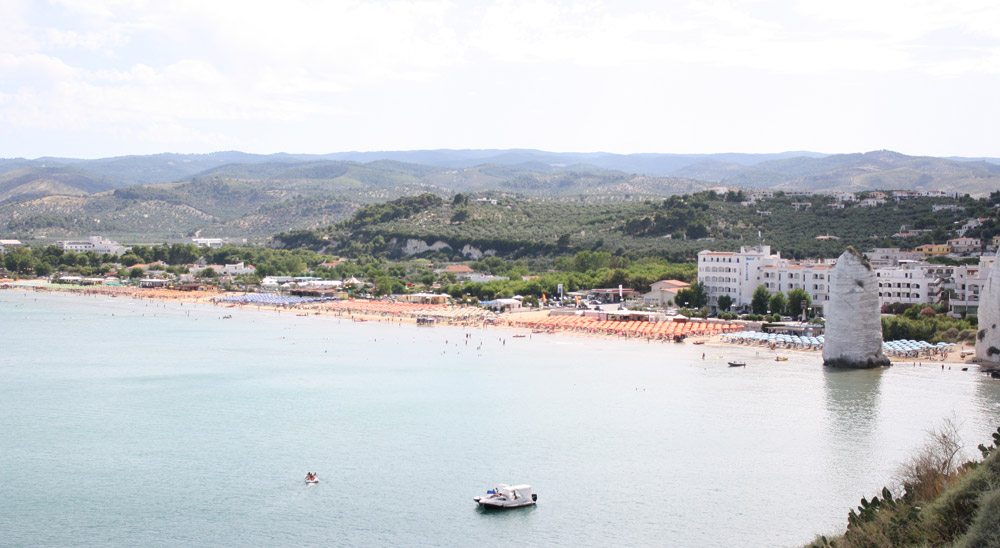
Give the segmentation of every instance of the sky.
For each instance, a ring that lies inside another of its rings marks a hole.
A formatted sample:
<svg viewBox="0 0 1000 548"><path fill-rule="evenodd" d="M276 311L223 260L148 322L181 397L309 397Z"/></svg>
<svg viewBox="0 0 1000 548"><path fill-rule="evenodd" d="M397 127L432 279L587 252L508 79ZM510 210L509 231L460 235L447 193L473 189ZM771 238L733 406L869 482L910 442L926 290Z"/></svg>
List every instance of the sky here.
<svg viewBox="0 0 1000 548"><path fill-rule="evenodd" d="M231 150L265 154L428 149L530 148L554 151L636 153L779 152L793 150L839 153L887 149L914 155L1000 157L1000 3L993 0L614 1L499 0L461 1L183 0L0 0L0 157L100 157L167 152L196 153Z"/></svg>

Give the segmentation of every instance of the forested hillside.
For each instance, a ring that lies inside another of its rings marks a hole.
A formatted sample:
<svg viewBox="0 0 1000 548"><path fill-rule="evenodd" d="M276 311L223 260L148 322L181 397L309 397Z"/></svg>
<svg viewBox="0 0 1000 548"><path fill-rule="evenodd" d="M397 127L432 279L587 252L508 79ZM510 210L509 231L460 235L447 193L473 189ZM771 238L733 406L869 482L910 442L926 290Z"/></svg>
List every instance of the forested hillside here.
<svg viewBox="0 0 1000 548"><path fill-rule="evenodd" d="M678 260L691 259L701 249L733 250L743 245L769 244L789 257L837 257L847 244L864 249L875 247L912 247L926 243L942 243L953 237L961 221L970 216L995 217L1000 192L987 199L918 199L869 208L854 204L838 209L830 207L832 197L790 198L781 195L754 205L742 205L739 192L721 196L708 191L658 200L594 203L576 200L502 198L494 201L476 201L461 193L441 202L430 200L418 208L403 208L389 204L392 215L376 216L364 210L352 220L318 230L280 235L275 240L285 247L304 246L354 256L370 254L397 257L412 254L463 256L491 253L510 258L529 256L570 254L582 250L669 257ZM995 222L989 221L972 236L990 238L995 234ZM965 211L932 211L935 204L961 204ZM903 228L921 231L917 237L895 237Z"/></svg>
<svg viewBox="0 0 1000 548"><path fill-rule="evenodd" d="M729 189L770 188L792 190L934 189L982 196L1000 187L1000 166L990 162L907 156L887 151L841 155L790 153L775 155L604 155L515 150L511 151L414 151L407 153L349 153L320 156L280 154L265 156L231 152L197 155L170 154L90 160L0 160L0 231L5 237L43 241L99 234L130 242L154 242L193 236L241 238L260 243L277 233L302 232L340 223L364 206L427 193L447 201L457 193L473 199L464 208L445 204L410 221L403 219L323 235L338 241L380 236L384 239L441 239L506 253L547 253L567 247L625 249L639 252L688 253L687 241L708 237L732 243L754 241L760 229L768 242L786 244L794 252L810 253L822 244L806 241L820 231L863 245L893 235L904 222L912 222L908 204L883 215L853 209L830 210L817 198L803 230L785 238L786 228L771 223L794 223L790 202L774 202L773 217L708 198L666 203L662 200L681 194L695 195L721 182ZM665 169L668 163L679 178L605 169L610 165ZM461 165L457 167L403 162L397 158L430 160ZM134 184L180 177L176 182ZM367 163L330 158L364 158ZM499 200L500 207L479 200Z"/></svg>

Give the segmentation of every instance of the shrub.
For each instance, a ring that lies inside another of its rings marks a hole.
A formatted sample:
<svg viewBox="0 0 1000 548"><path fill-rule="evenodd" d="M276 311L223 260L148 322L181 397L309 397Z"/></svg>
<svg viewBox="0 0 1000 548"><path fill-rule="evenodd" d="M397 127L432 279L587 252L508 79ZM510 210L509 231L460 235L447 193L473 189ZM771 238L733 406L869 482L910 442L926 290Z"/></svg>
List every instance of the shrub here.
<svg viewBox="0 0 1000 548"><path fill-rule="evenodd" d="M1000 529L997 525L1000 521L1000 488L984 494L979 503L979 511L965 536L956 544L954 548L988 548L1000 546Z"/></svg>

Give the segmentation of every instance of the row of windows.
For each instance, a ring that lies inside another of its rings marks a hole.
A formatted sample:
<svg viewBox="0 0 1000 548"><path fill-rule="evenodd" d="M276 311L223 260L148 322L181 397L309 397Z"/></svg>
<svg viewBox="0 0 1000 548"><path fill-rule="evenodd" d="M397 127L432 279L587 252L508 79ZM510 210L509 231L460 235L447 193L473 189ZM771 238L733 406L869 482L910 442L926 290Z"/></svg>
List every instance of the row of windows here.
<svg viewBox="0 0 1000 548"><path fill-rule="evenodd" d="M892 282L881 283L880 281L879 286L880 288L884 287L887 288L910 288L919 289L921 284L912 283L906 283L896 282L894 286Z"/></svg>
<svg viewBox="0 0 1000 548"><path fill-rule="evenodd" d="M800 274L798 273L792 272L787 274L787 279L808 279L809 273L804 273ZM765 272L764 275L765 278L773 278L782 279L782 272ZM820 274L813 273L811 275L813 280L825 280L825 274L819 273Z"/></svg>
<svg viewBox="0 0 1000 548"><path fill-rule="evenodd" d="M774 289L779 290L781 289L781 284L773 282L766 282L763 284L766 288L774 290ZM825 284L812 284L812 291L821 291L825 290ZM793 283L787 284L787 289L803 288L801 284Z"/></svg>
<svg viewBox="0 0 1000 548"><path fill-rule="evenodd" d="M709 286L705 288L709 294L716 293L734 293L736 292L735 288L726 287L722 286Z"/></svg>
<svg viewBox="0 0 1000 548"><path fill-rule="evenodd" d="M732 262L738 263L740 262L739 258L729 257L706 257L703 262L717 262L715 263L721 262L734 263Z"/></svg>

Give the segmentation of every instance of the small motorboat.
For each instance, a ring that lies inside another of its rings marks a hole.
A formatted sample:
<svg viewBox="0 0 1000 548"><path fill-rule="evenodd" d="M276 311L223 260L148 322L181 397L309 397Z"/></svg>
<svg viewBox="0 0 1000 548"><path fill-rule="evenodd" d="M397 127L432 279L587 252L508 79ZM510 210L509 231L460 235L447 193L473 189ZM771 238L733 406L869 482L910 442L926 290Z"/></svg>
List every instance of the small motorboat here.
<svg viewBox="0 0 1000 548"><path fill-rule="evenodd" d="M698 341L693 341L692 344L695 345L704 345L705 343L705 341L700 340Z"/></svg>
<svg viewBox="0 0 1000 548"><path fill-rule="evenodd" d="M305 483L308 484L318 484L319 482L318 475L314 473L310 472L306 474L305 479Z"/></svg>
<svg viewBox="0 0 1000 548"><path fill-rule="evenodd" d="M524 338L527 336L523 334L515 334L511 336L514 338Z"/></svg>
<svg viewBox="0 0 1000 548"><path fill-rule="evenodd" d="M537 498L537 494L533 493L530 485L519 485L511 486L504 484L498 484L492 489L487 491L486 496L473 498L480 507L486 509L504 509L530 506L536 504Z"/></svg>
<svg viewBox="0 0 1000 548"><path fill-rule="evenodd" d="M728 362L729 367L744 367L746 366L746 362L733 361L729 361L731 362Z"/></svg>
<svg viewBox="0 0 1000 548"><path fill-rule="evenodd" d="M786 361L789 359L785 356L776 356L775 359L775 361L784 362L782 361Z"/></svg>

